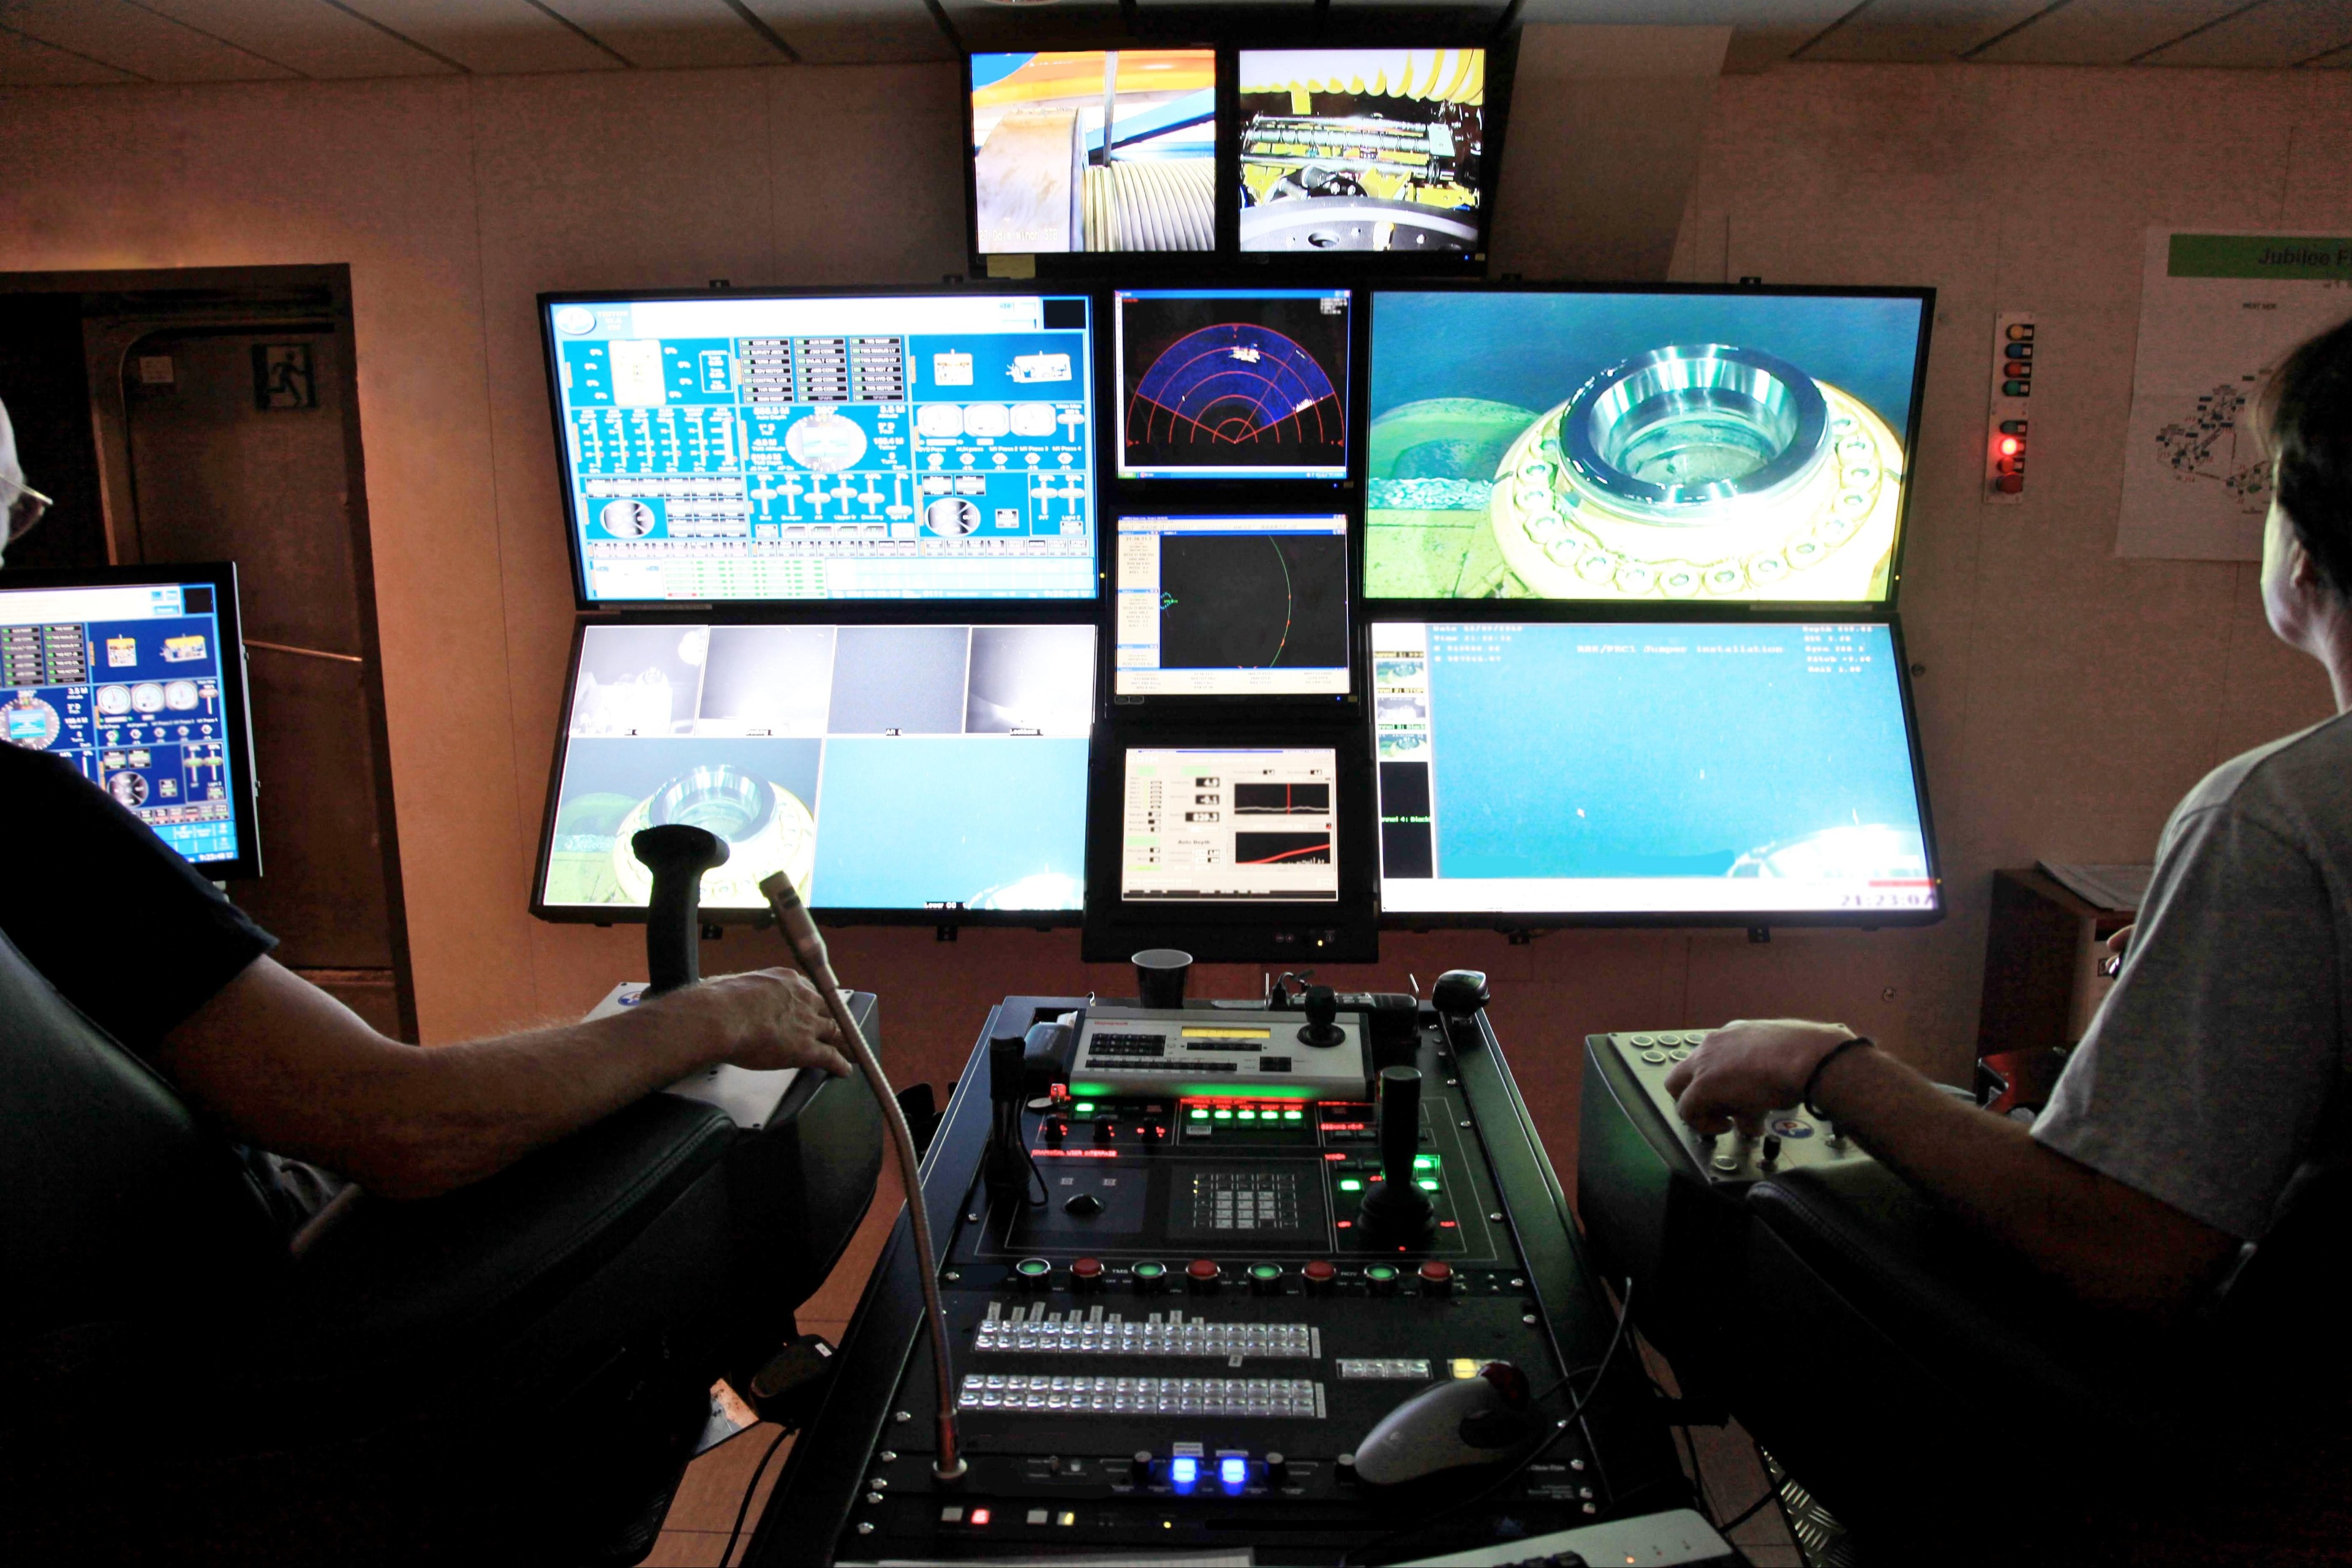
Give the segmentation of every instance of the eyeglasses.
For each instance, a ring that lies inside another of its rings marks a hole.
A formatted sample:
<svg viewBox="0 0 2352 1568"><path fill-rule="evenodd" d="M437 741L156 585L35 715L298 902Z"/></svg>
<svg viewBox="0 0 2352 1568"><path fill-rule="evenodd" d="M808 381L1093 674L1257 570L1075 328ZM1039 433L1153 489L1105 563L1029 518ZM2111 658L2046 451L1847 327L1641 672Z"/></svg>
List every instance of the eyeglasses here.
<svg viewBox="0 0 2352 1568"><path fill-rule="evenodd" d="M12 542L28 532L41 519L53 503L52 499L18 480L13 486L15 493L7 500L5 541Z"/></svg>

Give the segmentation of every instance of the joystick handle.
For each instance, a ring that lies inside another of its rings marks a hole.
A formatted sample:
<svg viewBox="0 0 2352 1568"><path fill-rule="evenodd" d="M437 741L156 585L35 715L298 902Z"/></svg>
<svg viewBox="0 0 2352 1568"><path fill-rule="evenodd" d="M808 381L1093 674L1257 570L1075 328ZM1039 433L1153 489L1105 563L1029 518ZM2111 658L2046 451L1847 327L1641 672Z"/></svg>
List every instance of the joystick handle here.
<svg viewBox="0 0 2352 1568"><path fill-rule="evenodd" d="M1415 1181L1414 1160L1419 1149L1421 1076L1417 1068L1391 1066L1381 1070L1377 1121L1377 1135L1383 1178L1379 1189L1365 1197L1361 1215L1381 1233L1393 1237L1421 1234L1429 1228L1433 1205Z"/></svg>
<svg viewBox="0 0 2352 1568"><path fill-rule="evenodd" d="M632 852L652 872L653 883L647 911L646 940L649 985L646 995L658 995L698 981L699 899L702 873L727 863L730 852L726 842L706 829L684 824L670 824L641 829L631 840Z"/></svg>
<svg viewBox="0 0 2352 1568"><path fill-rule="evenodd" d="M1343 1044L1346 1037L1336 1022L1338 1000L1335 991L1329 986L1309 985L1305 992L1303 1006L1307 1023L1297 1034L1299 1040L1309 1047L1328 1047Z"/></svg>

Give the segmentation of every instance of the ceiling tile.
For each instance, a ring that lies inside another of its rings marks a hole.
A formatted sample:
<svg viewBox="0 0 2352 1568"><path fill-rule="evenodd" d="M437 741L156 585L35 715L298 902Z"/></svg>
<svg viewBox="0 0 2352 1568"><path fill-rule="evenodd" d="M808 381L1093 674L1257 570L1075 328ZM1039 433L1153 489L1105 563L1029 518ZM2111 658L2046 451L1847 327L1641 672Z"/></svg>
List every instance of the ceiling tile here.
<svg viewBox="0 0 2352 1568"><path fill-rule="evenodd" d="M903 62L955 58L959 53L922 0L743 0L748 8L768 24L805 62L815 64Z"/></svg>
<svg viewBox="0 0 2352 1568"><path fill-rule="evenodd" d="M678 68L772 65L787 62L789 57L722 0L544 0L549 7L633 64L643 68Z"/></svg>
<svg viewBox="0 0 2352 1568"><path fill-rule="evenodd" d="M2046 8L2052 0L1871 0L1804 48L1797 58L1809 61L1929 62L1952 60Z"/></svg>
<svg viewBox="0 0 2352 1568"><path fill-rule="evenodd" d="M2352 44L2305 62L2310 67L2320 68L2352 68Z"/></svg>
<svg viewBox="0 0 2352 1568"><path fill-rule="evenodd" d="M132 75L76 55L11 30L0 19L0 87L14 87L121 83L137 80Z"/></svg>
<svg viewBox="0 0 2352 1568"><path fill-rule="evenodd" d="M346 11L317 0L136 0L143 7L253 51L305 76L320 79L355 79L449 72L453 68Z"/></svg>
<svg viewBox="0 0 2352 1568"><path fill-rule="evenodd" d="M143 78L172 82L280 79L294 75L283 67L124 0L0 0L0 26Z"/></svg>
<svg viewBox="0 0 2352 1568"><path fill-rule="evenodd" d="M489 74L552 72L622 68L622 62L551 14L522 0L337 0L338 4L378 22L476 72Z"/></svg>
<svg viewBox="0 0 2352 1568"><path fill-rule="evenodd" d="M2144 63L2176 67L2281 68L2294 66L2352 44L2352 7L2343 0L2264 0L2260 4L2147 56Z"/></svg>
<svg viewBox="0 0 2352 1568"><path fill-rule="evenodd" d="M2120 65L2244 7L2248 0L2070 0L1970 56L1973 63L2007 64Z"/></svg>

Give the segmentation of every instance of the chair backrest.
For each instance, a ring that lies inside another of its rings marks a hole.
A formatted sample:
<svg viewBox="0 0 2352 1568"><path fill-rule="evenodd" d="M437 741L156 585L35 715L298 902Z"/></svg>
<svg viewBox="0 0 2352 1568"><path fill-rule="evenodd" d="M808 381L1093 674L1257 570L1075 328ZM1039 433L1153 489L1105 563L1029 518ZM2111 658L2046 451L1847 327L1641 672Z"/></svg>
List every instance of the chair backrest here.
<svg viewBox="0 0 2352 1568"><path fill-rule="evenodd" d="M285 1252L283 1237L230 1142L200 1120L163 1079L73 1008L0 934L0 1330L13 1341L76 1324L167 1309L174 1302L216 1302L224 1287L245 1288Z"/></svg>

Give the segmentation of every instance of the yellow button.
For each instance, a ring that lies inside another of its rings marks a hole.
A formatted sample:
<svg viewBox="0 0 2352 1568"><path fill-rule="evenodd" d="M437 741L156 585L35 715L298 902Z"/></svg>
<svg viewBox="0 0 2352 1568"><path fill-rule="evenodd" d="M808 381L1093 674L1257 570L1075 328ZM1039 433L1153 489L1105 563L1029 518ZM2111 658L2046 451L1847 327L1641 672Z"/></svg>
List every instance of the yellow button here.
<svg viewBox="0 0 2352 1568"><path fill-rule="evenodd" d="M1452 1362L1452 1375L1458 1380L1466 1380L1479 1375L1482 1363L1476 1360L1468 1358L1454 1358Z"/></svg>

